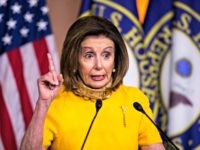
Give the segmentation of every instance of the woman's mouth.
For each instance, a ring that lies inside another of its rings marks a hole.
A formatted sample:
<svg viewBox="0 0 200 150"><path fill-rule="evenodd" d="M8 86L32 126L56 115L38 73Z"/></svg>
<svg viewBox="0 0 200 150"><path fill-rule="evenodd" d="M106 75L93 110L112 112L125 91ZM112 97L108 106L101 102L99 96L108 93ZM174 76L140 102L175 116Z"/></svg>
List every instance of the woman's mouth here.
<svg viewBox="0 0 200 150"><path fill-rule="evenodd" d="M91 75L91 79L95 81L101 81L105 79L105 76L103 75Z"/></svg>

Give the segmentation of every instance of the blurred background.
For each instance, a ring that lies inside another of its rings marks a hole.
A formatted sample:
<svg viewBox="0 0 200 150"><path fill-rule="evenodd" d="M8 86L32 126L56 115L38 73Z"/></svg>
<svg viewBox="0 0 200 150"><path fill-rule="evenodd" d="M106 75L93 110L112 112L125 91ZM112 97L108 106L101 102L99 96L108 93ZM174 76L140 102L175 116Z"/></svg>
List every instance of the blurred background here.
<svg viewBox="0 0 200 150"><path fill-rule="evenodd" d="M47 4L49 9L49 16L51 21L52 27L52 29L54 33L56 43L56 47L60 56L60 54L62 47L63 42L67 31L70 25L76 20L79 15L81 4L81 0L61 0L57 1L51 0L47 0Z"/></svg>

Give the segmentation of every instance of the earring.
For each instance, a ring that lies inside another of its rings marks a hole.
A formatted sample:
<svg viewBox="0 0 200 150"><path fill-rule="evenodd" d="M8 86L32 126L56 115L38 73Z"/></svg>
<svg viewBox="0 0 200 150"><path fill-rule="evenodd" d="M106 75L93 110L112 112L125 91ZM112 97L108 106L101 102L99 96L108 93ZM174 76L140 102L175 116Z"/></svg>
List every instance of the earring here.
<svg viewBox="0 0 200 150"><path fill-rule="evenodd" d="M112 71L114 73L116 70L114 67Z"/></svg>
<svg viewBox="0 0 200 150"><path fill-rule="evenodd" d="M73 73L75 74L76 73L76 69L73 69Z"/></svg>

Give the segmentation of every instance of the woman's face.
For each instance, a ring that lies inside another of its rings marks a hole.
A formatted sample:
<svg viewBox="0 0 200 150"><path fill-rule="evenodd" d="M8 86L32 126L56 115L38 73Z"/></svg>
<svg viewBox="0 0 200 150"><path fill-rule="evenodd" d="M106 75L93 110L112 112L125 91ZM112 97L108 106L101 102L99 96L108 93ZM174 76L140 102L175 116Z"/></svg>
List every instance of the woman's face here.
<svg viewBox="0 0 200 150"><path fill-rule="evenodd" d="M114 42L110 39L102 35L98 35L100 36L88 36L82 41L81 46L81 50L79 56L79 72L82 79L84 83L88 86L92 88L99 88L103 87L111 80L112 76L112 71L114 67L114 61L115 51Z"/></svg>

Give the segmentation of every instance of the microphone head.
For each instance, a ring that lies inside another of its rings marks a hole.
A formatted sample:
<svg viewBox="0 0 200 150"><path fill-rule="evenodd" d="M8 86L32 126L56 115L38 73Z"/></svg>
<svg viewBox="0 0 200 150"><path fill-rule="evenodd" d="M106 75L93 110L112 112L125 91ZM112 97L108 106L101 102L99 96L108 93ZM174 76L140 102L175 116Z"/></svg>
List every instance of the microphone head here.
<svg viewBox="0 0 200 150"><path fill-rule="evenodd" d="M134 108L139 111L143 113L144 113L144 111L140 103L136 102L134 102L133 105Z"/></svg>
<svg viewBox="0 0 200 150"><path fill-rule="evenodd" d="M97 99L96 104L96 110L98 111L102 106L102 100Z"/></svg>

